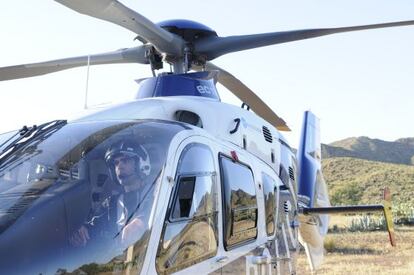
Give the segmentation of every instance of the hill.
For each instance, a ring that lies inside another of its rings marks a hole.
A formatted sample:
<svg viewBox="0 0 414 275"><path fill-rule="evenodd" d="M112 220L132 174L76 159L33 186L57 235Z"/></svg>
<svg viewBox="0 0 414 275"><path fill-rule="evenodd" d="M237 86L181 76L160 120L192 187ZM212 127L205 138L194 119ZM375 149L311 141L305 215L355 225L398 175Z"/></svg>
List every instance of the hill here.
<svg viewBox="0 0 414 275"><path fill-rule="evenodd" d="M327 145L322 144L322 158L325 159L335 157L349 157L368 160L391 163L401 164L414 165L414 138L404 138L391 142L377 139L373 139L366 137L353 137L338 141L337 141Z"/></svg>
<svg viewBox="0 0 414 275"><path fill-rule="evenodd" d="M398 142L408 144L412 146L414 146L414 138L402 138L395 141Z"/></svg>
<svg viewBox="0 0 414 275"><path fill-rule="evenodd" d="M404 203L414 203L414 166L371 161L361 159L345 157L335 157L322 160L322 165L324 177L328 185L332 205L347 204L380 203L382 199L381 196L381 191L384 186L389 186L393 194L393 200L395 204Z"/></svg>

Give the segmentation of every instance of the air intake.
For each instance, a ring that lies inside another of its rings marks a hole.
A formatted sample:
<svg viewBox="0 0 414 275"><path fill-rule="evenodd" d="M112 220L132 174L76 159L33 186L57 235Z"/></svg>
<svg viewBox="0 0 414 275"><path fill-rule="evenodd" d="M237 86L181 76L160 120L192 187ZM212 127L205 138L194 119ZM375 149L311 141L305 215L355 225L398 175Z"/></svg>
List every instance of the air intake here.
<svg viewBox="0 0 414 275"><path fill-rule="evenodd" d="M264 138L267 142L272 143L273 140L272 135L269 129L265 126L263 126L262 129L264 137Z"/></svg>
<svg viewBox="0 0 414 275"><path fill-rule="evenodd" d="M296 181L295 180L294 172L292 167L289 167L289 176L292 181Z"/></svg>
<svg viewBox="0 0 414 275"><path fill-rule="evenodd" d="M197 114L190 111L180 110L175 113L175 119L178 121L184 122L198 127L203 128L203 125L201 119Z"/></svg>

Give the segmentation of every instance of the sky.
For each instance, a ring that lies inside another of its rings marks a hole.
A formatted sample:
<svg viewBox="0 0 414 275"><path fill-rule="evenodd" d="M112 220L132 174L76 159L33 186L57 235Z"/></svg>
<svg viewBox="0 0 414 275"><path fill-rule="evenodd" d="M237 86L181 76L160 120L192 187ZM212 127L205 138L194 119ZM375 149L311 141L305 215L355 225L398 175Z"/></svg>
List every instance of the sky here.
<svg viewBox="0 0 414 275"><path fill-rule="evenodd" d="M414 137L414 76L414 26L339 34L234 53L217 58L214 63L235 75L254 91L280 116L285 119L293 132L284 134L293 146L297 146L304 110L311 110L321 119L321 141L327 143L353 136L367 136L391 141L401 137ZM414 20L414 2L398 0L391 1L375 0L358 1L354 0L340 1L335 0L291 1L262 0L252 1L215 0L207 1L194 0L156 1L124 0L123 3L154 22L178 18L194 20L204 24L215 30L221 36L225 36L313 28L347 26L406 20ZM16 0L3 2L0 11L0 67L111 51L121 48L138 46L140 42L134 40L135 34L116 25L79 14L51 0ZM38 77L0 82L0 133L30 125L70 117L81 112L84 106L87 69L83 67ZM149 67L141 64L95 66L90 68L88 96L88 105L127 100L133 97L138 88L135 79L152 76ZM240 105L239 101L223 88L218 87L223 101Z"/></svg>

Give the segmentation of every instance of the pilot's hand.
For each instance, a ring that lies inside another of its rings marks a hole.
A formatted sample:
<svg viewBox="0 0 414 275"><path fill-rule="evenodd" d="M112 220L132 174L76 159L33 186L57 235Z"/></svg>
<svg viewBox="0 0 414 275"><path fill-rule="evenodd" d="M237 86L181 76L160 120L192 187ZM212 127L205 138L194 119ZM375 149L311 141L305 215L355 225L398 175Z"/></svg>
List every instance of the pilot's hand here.
<svg viewBox="0 0 414 275"><path fill-rule="evenodd" d="M87 243L90 238L88 230L83 224L78 230L74 232L74 233L69 240L72 245L76 247L84 247Z"/></svg>
<svg viewBox="0 0 414 275"><path fill-rule="evenodd" d="M137 237L138 232L140 232L144 227L144 225L141 219L137 218L135 218L130 222L123 228L121 237L123 242L129 243L135 240Z"/></svg>

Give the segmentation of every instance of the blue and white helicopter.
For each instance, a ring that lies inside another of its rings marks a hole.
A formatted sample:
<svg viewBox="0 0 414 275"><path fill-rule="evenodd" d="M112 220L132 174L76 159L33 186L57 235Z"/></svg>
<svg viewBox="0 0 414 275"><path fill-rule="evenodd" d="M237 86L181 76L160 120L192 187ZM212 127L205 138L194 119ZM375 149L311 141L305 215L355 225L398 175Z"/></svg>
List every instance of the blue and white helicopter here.
<svg viewBox="0 0 414 275"><path fill-rule="evenodd" d="M98 109L72 120L58 120L0 135L0 273L5 274L246 274L295 274L300 244L304 246L312 271L323 262L323 240L328 228L328 214L367 211L382 211L386 217L391 242L394 246L390 196L386 191L384 204L356 206L331 207L321 168L321 151L318 119L310 112L305 112L300 144L297 152L289 146L281 131L289 131L289 127L257 95L230 73L210 62L228 53L344 32L413 25L414 21L408 21L349 27L312 29L223 37L205 25L187 20L171 20L156 24L115 0L55 0L61 4L80 13L114 23L134 32L143 45L106 53L0 68L0 81L36 76L82 66L121 63L150 64L154 77L142 80L135 100ZM121 162L131 162L140 184L138 189L122 185L114 167ZM244 102L242 108L222 103L215 86L218 81ZM117 156L124 156L115 163L113 155L114 144L120 144ZM171 65L171 72L156 74L165 64ZM132 194L133 199L125 199Z"/></svg>

